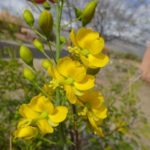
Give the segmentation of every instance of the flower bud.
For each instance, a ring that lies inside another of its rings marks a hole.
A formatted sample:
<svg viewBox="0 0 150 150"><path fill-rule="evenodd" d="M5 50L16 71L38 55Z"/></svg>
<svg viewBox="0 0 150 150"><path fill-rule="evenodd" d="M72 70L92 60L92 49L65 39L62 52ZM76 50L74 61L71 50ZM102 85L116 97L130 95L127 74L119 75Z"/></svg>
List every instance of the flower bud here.
<svg viewBox="0 0 150 150"><path fill-rule="evenodd" d="M42 4L43 6L46 10L50 10L51 8L50 3L49 2L45 2Z"/></svg>
<svg viewBox="0 0 150 150"><path fill-rule="evenodd" d="M93 0L89 2L88 2L84 8L82 14L82 22L83 26L84 26L89 23L90 23L95 13L95 10L98 3L97 0Z"/></svg>
<svg viewBox="0 0 150 150"><path fill-rule="evenodd" d="M43 61L42 59L42 64L41 64L44 69L48 70L48 68L52 66L52 62L46 59L44 59Z"/></svg>
<svg viewBox="0 0 150 150"><path fill-rule="evenodd" d="M23 71L23 76L30 81L33 81L35 79L35 75L32 71L31 69L27 68L26 67Z"/></svg>
<svg viewBox="0 0 150 150"><path fill-rule="evenodd" d="M45 51L44 50L44 46L42 42L40 40L36 39L33 41L33 44L35 47L36 48L41 52Z"/></svg>
<svg viewBox="0 0 150 150"><path fill-rule="evenodd" d="M50 33L52 29L53 25L53 20L52 15L49 11L45 10L40 14L39 19L39 25L44 35L49 39L50 37Z"/></svg>
<svg viewBox="0 0 150 150"><path fill-rule="evenodd" d="M64 36L60 36L60 40L61 44L67 43L66 42L66 38Z"/></svg>
<svg viewBox="0 0 150 150"><path fill-rule="evenodd" d="M30 11L26 9L25 11L24 9L23 16L23 17L27 24L32 27L34 23L34 18L32 13L30 12L32 11Z"/></svg>
<svg viewBox="0 0 150 150"><path fill-rule="evenodd" d="M33 55L30 49L27 47L23 45L20 47L20 57L25 63L29 65L33 65Z"/></svg>

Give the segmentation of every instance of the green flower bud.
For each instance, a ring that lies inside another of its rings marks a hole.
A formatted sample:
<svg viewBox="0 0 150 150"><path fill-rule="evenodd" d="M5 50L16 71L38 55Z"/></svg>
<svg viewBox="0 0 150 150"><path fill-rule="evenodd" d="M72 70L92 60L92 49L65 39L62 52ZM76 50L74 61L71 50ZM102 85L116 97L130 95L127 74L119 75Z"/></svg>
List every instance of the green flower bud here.
<svg viewBox="0 0 150 150"><path fill-rule="evenodd" d="M20 47L20 57L25 63L29 65L33 65L33 55L30 49L27 47L23 45Z"/></svg>
<svg viewBox="0 0 150 150"><path fill-rule="evenodd" d="M95 13L95 10L98 3L97 0L93 0L89 2L88 2L83 10L82 15L82 22L83 26L84 26L89 23L90 23Z"/></svg>
<svg viewBox="0 0 150 150"><path fill-rule="evenodd" d="M52 62L46 59L42 60L42 63L41 64L43 68L47 70L48 68L52 66Z"/></svg>
<svg viewBox="0 0 150 150"><path fill-rule="evenodd" d="M26 9L23 14L23 17L27 24L32 27L34 23L34 18L32 13L30 13L32 12Z"/></svg>
<svg viewBox="0 0 150 150"><path fill-rule="evenodd" d="M33 81L35 79L35 75L31 69L27 68L26 67L23 71L23 76L30 81Z"/></svg>
<svg viewBox="0 0 150 150"><path fill-rule="evenodd" d="M44 52L44 46L42 42L40 40L36 39L33 41L33 44L35 47L36 48L41 52Z"/></svg>
<svg viewBox="0 0 150 150"><path fill-rule="evenodd" d="M60 36L60 40L61 44L67 43L66 42L66 38L64 36Z"/></svg>
<svg viewBox="0 0 150 150"><path fill-rule="evenodd" d="M39 22L38 20L40 28L45 36L49 39L50 37L50 33L52 29L53 25L53 20L52 16L50 12L46 10L45 10L40 14L39 18Z"/></svg>
<svg viewBox="0 0 150 150"><path fill-rule="evenodd" d="M46 10L50 10L51 8L50 3L46 2L45 2L42 4L43 6Z"/></svg>

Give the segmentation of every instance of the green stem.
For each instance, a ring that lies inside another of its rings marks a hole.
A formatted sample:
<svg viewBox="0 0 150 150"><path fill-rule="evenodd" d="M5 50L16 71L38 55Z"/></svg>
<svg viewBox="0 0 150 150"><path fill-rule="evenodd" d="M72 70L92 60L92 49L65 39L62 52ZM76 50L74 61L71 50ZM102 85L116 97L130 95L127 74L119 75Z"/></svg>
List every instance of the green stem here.
<svg viewBox="0 0 150 150"><path fill-rule="evenodd" d="M53 51L51 45L51 44L48 40L47 43L51 53L51 56L54 60L56 64L56 60L54 54L53 56Z"/></svg>
<svg viewBox="0 0 150 150"><path fill-rule="evenodd" d="M61 24L61 20L63 5L63 0L61 0L61 1L57 3L56 8L56 61L58 62L59 59L61 54L61 50L60 35Z"/></svg>

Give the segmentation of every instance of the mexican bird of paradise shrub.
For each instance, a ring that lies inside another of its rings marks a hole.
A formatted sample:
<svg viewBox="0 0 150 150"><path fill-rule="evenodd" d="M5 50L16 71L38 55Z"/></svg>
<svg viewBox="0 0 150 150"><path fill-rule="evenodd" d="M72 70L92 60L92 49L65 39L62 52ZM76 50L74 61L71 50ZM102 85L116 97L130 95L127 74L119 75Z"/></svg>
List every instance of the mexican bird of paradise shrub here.
<svg viewBox="0 0 150 150"><path fill-rule="evenodd" d="M103 124L103 120L107 117L107 108L105 105L103 94L95 89L95 83L96 75L95 70L97 72L108 64L109 58L103 51L105 43L103 38L99 33L88 27L85 26L92 21L98 1L95 0L87 3L82 11L80 9L80 15L77 16L77 20L81 22L82 26L76 30L71 28L70 36L66 38L71 40L67 46L67 48L64 46L66 39L61 36L61 28L62 30L61 21L62 13L65 2L64 0L50 1L35 1L32 2L38 7L46 2L53 7L56 7L56 19L52 19L54 18L52 13L44 8L40 14L38 21L40 32L34 26L34 17L30 11L26 9L23 14L24 19L31 29L36 33L38 38L33 41L35 48L47 58L41 62L47 76L42 78L44 84L40 87L36 81L38 75L33 63L33 55L30 49L23 44L20 48L20 56L21 58L27 66L23 72L24 77L30 81L35 86L39 89L39 93L32 98L28 103L22 104L19 108L20 119L17 125L17 127L13 134L15 139L19 139L19 138L27 140L36 138L40 135L46 136L48 134L52 135L54 134L57 139L56 143L60 149L73 147L80 150L80 139L79 130L84 122L87 128L93 133L102 138L105 134L101 126ZM51 40L51 35L53 28L55 32L56 40L54 41ZM45 42L50 49L50 57L45 50ZM67 55L62 57L62 50L64 47L68 51ZM70 138L70 144L65 143L67 138Z"/></svg>

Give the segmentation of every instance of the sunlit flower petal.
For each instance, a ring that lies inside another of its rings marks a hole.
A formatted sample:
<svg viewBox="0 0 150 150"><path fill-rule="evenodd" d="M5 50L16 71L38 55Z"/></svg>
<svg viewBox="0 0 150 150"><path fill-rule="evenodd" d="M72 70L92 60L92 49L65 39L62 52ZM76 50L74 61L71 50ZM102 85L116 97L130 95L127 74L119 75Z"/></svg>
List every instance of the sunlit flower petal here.
<svg viewBox="0 0 150 150"><path fill-rule="evenodd" d="M52 113L54 111L54 107L52 103L51 103L49 99L44 96L37 96L39 97L34 97L29 104L29 107L36 112L43 112L44 111L48 113Z"/></svg>
<svg viewBox="0 0 150 150"><path fill-rule="evenodd" d="M31 126L27 126L27 127L18 128L14 133L14 137L17 138L21 138L30 139L36 136L38 132L37 128Z"/></svg>
<svg viewBox="0 0 150 150"><path fill-rule="evenodd" d="M81 90L86 90L90 89L94 87L94 83L95 79L93 76L89 75L88 75L84 78L85 79L81 81L83 82L75 82L74 84L77 89L83 91Z"/></svg>
<svg viewBox="0 0 150 150"><path fill-rule="evenodd" d="M54 129L52 127L48 122L48 120L44 119L39 120L37 121L37 125L42 133L45 134L49 133L53 133Z"/></svg>
<svg viewBox="0 0 150 150"><path fill-rule="evenodd" d="M50 120L55 123L59 123L65 120L68 112L68 109L66 107L62 106L57 106L55 109L54 113L50 115L49 116Z"/></svg>
<svg viewBox="0 0 150 150"><path fill-rule="evenodd" d="M39 114L31 109L27 104L22 104L24 105L21 105L19 109L19 113L20 113L22 117L30 119L37 119L39 116Z"/></svg>

